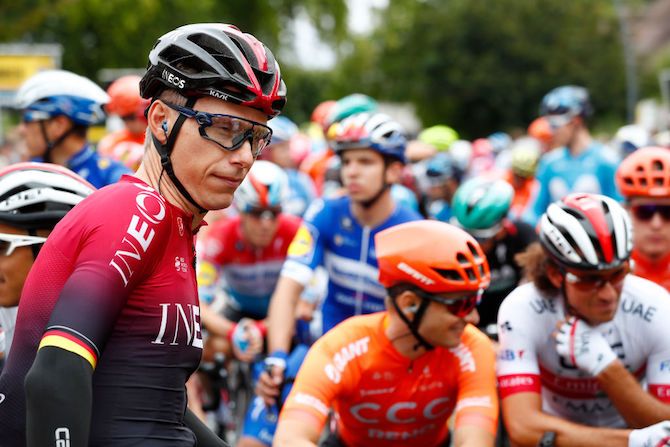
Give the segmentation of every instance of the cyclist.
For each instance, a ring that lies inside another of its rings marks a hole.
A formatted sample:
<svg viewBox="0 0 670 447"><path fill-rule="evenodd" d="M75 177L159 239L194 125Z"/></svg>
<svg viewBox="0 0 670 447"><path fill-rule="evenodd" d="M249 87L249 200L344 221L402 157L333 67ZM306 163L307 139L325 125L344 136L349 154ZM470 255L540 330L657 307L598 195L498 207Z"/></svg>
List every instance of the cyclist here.
<svg viewBox="0 0 670 447"><path fill-rule="evenodd" d="M626 205L633 223L633 251L631 257L633 261L633 272L637 275L650 280L670 290L670 149L658 147L646 147L637 150L623 160L617 169L616 178L620 190L626 199Z"/></svg>
<svg viewBox="0 0 670 447"><path fill-rule="evenodd" d="M510 168L505 172L503 177L514 189L514 195L509 213L510 217L520 220L532 204L531 199L536 195L539 184L535 176L541 153L541 143L533 137L523 137L518 139L512 144L511 153Z"/></svg>
<svg viewBox="0 0 670 447"><path fill-rule="evenodd" d="M281 414L274 446L316 445L329 414L329 408L333 408L336 427L327 444L350 447L407 445L450 446L448 419L455 414L454 435L455 445L494 446L498 408L494 368L494 354L491 342L473 326L478 320L476 304L490 280L485 256L476 241L464 231L443 222L418 221L402 224L378 233L375 238L380 282L387 289L386 311L348 319L331 330L311 347Z"/></svg>
<svg viewBox="0 0 670 447"><path fill-rule="evenodd" d="M415 165L417 170L417 177L419 179L419 184L423 184L421 188L424 192L423 202L427 215L431 218L445 222L449 222L449 220L452 216L452 207L453 197L461 182L463 173L453 159L450 153L446 152L440 152L424 162Z"/></svg>
<svg viewBox="0 0 670 447"><path fill-rule="evenodd" d="M294 145L304 144L298 132L298 127L289 118L278 116L267 123L273 131L272 141L268 151L267 159L279 165L286 173L288 177L288 188L287 197L284 202L284 211L295 216L302 216L310 203L316 198L316 190L312 179L305 173L298 170L298 164L294 162L291 152Z"/></svg>
<svg viewBox="0 0 670 447"><path fill-rule="evenodd" d="M25 445L24 426L28 447L69 444L73 447L88 445L205 446L224 444L186 408L185 382L200 363L202 344L196 280L193 237L208 210L228 208L236 190L261 150L270 142L271 130L264 124L283 109L286 92L275 57L261 42L231 25L208 23L182 26L159 38L149 55L149 64L141 82L141 96L152 100L147 115L149 132L145 157L137 173L91 195L65 217L51 235L32 268L23 291L12 352L7 367L16 371L11 381L4 383L0 390L6 397L0 405L0 421L13 429L3 431L3 444Z"/></svg>
<svg viewBox="0 0 670 447"><path fill-rule="evenodd" d="M521 285L506 298L499 310L500 347L498 353L498 379L505 427L514 445L534 447L545 432L554 432L556 445L643 447L666 445L670 431L670 415L669 385L670 328L665 317L670 311L670 297L663 288L649 281L629 274L629 259L632 245L630 220L625 210L613 199L597 194L574 193L551 205L539 222L540 242L532 245L519 258L531 282Z"/></svg>
<svg viewBox="0 0 670 447"><path fill-rule="evenodd" d="M570 85L555 88L543 98L540 109L541 115L545 116L552 129L552 147L558 148L541 159L537 172L539 188L533 204L525 218L534 225L550 203L563 197L571 192L585 192L602 194L620 201L621 197L614 182L617 161L611 150L593 139L587 126L587 120L594 114L586 88Z"/></svg>
<svg viewBox="0 0 670 447"><path fill-rule="evenodd" d="M456 191L453 202L453 215L451 223L464 229L478 241L487 258L491 273L491 284L484 293L482 301L478 309L480 320L480 327L493 337L497 336L496 321L499 306L503 300L519 283L522 278L521 268L514 259L515 255L525 250L528 245L537 239L533 228L525 222L509 219L508 215L514 195L513 189L505 180L482 177L474 177L463 183Z"/></svg>
<svg viewBox="0 0 670 447"><path fill-rule="evenodd" d="M134 172L139 167L144 151L144 145L147 123L144 113L150 102L140 96L139 85L141 78L135 75L129 75L118 78L110 84L107 90L110 100L106 107L107 112L118 116L123 122L123 128L107 135L101 139L97 146L98 152L122 162Z"/></svg>
<svg viewBox="0 0 670 447"><path fill-rule="evenodd" d="M209 342L217 346L216 351L232 355L228 340L232 340L238 321L248 319L260 322L266 318L268 305L289 246L300 224L300 218L281 212L288 192L288 180L284 171L278 166L268 161L259 160L254 165L236 192L234 202L239 215L215 222L209 230L205 239L199 243L199 256L198 287L201 303L202 320L210 335ZM249 344L250 352L235 352L249 362L262 346L262 339ZM216 300L222 299L222 317L218 316L209 306ZM224 298L217 296L222 289Z"/></svg>
<svg viewBox="0 0 670 447"><path fill-rule="evenodd" d="M401 126L385 114L354 114L328 130L331 145L342 161L342 178L347 194L338 198L315 201L307 211L303 222L289 248L287 260L283 266L277 286L270 302L268 335L269 355L265 362L274 369L269 373L261 374L256 391L268 405L274 405L280 393L280 385L290 346L294 311L299 297L318 266L323 265L328 273L328 291L321 309L321 326L324 333L349 316L383 310L384 289L377 281L377 265L373 239L376 233L397 224L420 219L420 215L395 203L389 187L400 178L403 166L406 141Z"/></svg>
<svg viewBox="0 0 670 447"><path fill-rule="evenodd" d="M26 277L46 238L57 223L68 211L92 192L94 188L82 178L65 168L53 164L25 162L15 164L0 170L0 335L0 372L11 347L19 301Z"/></svg>
<svg viewBox="0 0 670 447"><path fill-rule="evenodd" d="M109 101L108 95L89 79L64 70L48 70L36 74L23 83L16 94L15 107L21 110L22 120L19 130L26 142L29 154L33 161L41 161L54 163L67 167L84 178L97 188L116 182L123 175L131 171L119 162L106 157L101 157L87 139L88 128L104 118L103 105Z"/></svg>

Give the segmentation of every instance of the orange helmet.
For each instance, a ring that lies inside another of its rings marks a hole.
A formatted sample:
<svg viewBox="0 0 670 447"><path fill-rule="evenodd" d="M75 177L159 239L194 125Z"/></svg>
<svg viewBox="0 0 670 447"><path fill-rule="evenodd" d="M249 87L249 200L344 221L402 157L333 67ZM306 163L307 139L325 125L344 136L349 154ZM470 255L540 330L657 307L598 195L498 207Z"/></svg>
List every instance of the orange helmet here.
<svg viewBox="0 0 670 447"><path fill-rule="evenodd" d="M429 293L439 293L465 291L477 291L488 286L490 282L490 273L487 260L477 241L465 231L447 223L431 220L420 220L397 225L378 233L375 237L375 247L379 270L379 281L387 288L402 283L410 283Z"/></svg>
<svg viewBox="0 0 670 447"><path fill-rule="evenodd" d="M106 111L123 117L133 115L140 117L143 116L144 111L151 101L141 98L139 88L140 76L128 75L119 78L113 82L108 88L107 92L110 97L110 101L106 107Z"/></svg>
<svg viewBox="0 0 670 447"><path fill-rule="evenodd" d="M539 117L530 124L528 128L528 135L535 138L543 143L547 144L551 141L553 136L553 132L551 127L546 117Z"/></svg>
<svg viewBox="0 0 670 447"><path fill-rule="evenodd" d="M661 147L645 147L637 150L623 160L619 166L616 173L616 179L619 189L624 196L628 198L633 196L652 197L670 197L670 149Z"/></svg>
<svg viewBox="0 0 670 447"><path fill-rule="evenodd" d="M335 105L337 101L331 100L326 101L322 102L316 106L311 115L310 120L311 121L320 125L323 130L327 129L328 125L327 119L332 109Z"/></svg>

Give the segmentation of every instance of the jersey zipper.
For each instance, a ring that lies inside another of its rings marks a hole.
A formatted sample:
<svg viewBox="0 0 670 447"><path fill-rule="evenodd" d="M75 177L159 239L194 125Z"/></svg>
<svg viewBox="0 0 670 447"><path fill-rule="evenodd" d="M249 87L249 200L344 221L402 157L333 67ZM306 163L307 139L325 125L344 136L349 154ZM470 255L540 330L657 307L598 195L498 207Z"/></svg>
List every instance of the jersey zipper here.
<svg viewBox="0 0 670 447"><path fill-rule="evenodd" d="M361 248L361 251L359 255L359 262L363 265L367 264L367 260L369 248L370 236L370 227L364 226L362 229ZM363 288L365 279L363 275L359 275L357 283L355 298L355 315L359 315L362 314L363 298L364 300L363 292Z"/></svg>

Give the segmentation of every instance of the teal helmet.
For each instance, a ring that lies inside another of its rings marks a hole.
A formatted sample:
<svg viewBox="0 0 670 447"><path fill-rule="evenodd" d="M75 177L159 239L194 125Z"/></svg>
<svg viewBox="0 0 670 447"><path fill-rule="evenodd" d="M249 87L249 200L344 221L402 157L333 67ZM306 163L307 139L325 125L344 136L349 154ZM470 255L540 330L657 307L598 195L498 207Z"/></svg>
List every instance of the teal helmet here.
<svg viewBox="0 0 670 447"><path fill-rule="evenodd" d="M464 229L477 239L487 239L493 237L500 230L503 220L510 209L514 194L512 186L502 179L475 177L465 182L456 190L452 205L452 223Z"/></svg>
<svg viewBox="0 0 670 447"><path fill-rule="evenodd" d="M369 112L367 113L375 112L378 108L378 104L376 100L369 96L358 93L345 96L337 101L330 110L326 121L327 127L350 116L355 114Z"/></svg>

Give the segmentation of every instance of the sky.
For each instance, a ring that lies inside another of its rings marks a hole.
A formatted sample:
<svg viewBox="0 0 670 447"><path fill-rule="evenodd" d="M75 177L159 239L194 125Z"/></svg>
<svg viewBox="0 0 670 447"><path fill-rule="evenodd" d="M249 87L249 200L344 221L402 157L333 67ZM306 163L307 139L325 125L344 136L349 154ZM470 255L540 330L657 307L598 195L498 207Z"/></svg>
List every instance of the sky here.
<svg viewBox="0 0 670 447"><path fill-rule="evenodd" d="M294 24L294 33L297 38L294 42L293 51L299 62L304 68L319 69L326 69L333 66L335 62L335 55L331 48L319 40L317 32L311 24L308 18L303 14L297 18ZM388 0L347 0L349 10L348 21L348 25L349 29L352 33L363 34L370 31L373 25L372 7L384 7L388 4Z"/></svg>

